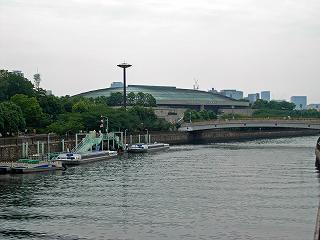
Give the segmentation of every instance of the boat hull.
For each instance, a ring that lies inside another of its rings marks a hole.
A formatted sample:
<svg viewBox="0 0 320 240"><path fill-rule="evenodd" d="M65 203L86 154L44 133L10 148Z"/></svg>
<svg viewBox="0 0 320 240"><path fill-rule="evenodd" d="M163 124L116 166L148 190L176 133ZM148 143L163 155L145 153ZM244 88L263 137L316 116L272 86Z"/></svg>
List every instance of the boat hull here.
<svg viewBox="0 0 320 240"><path fill-rule="evenodd" d="M141 153L154 152L161 151L169 149L169 144L152 144L148 145L143 145L145 146L138 145L136 146L134 145L128 148L127 152L130 153Z"/></svg>
<svg viewBox="0 0 320 240"><path fill-rule="evenodd" d="M11 168L10 166L0 166L0 174L5 174L10 173L12 169Z"/></svg>
<svg viewBox="0 0 320 240"><path fill-rule="evenodd" d="M42 172L47 172L51 171L60 170L63 168L61 167L62 168L53 167L50 167L46 168L13 168L11 171L12 173L19 174L31 173Z"/></svg>
<svg viewBox="0 0 320 240"><path fill-rule="evenodd" d="M96 153L76 154L70 153L66 154L60 155L59 154L58 159L55 160L58 161L62 163L62 165L66 166L79 165L88 163L93 162L105 160L117 157L117 153L116 152L104 151L100 153Z"/></svg>

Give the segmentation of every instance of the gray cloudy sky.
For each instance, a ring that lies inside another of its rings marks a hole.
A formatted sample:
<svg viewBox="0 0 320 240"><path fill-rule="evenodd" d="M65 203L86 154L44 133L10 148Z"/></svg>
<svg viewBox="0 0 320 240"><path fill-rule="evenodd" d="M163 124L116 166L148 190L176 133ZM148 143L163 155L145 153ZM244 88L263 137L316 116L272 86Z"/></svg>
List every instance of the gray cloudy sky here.
<svg viewBox="0 0 320 240"><path fill-rule="evenodd" d="M127 0L0 0L0 68L9 69L18 69L24 71L27 77L31 79L37 68L43 77L42 88L51 89L55 95L70 95L94 89L108 87L111 82L122 80L121 70L115 66L124 60L134 65L128 71L128 84L171 85L183 88L192 88L194 79L198 79L201 89L239 89L247 93L271 90L274 99L287 99L292 95L308 95L308 103L320 103L320 85L319 81L320 71L320 0Z"/></svg>

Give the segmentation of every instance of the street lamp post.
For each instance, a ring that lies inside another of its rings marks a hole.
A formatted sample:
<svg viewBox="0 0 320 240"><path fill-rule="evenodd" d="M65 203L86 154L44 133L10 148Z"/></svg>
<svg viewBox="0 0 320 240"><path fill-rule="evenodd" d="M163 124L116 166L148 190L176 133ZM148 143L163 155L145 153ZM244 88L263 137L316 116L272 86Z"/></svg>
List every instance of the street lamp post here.
<svg viewBox="0 0 320 240"><path fill-rule="evenodd" d="M100 127L102 128L102 131L105 130L107 134L108 132L108 117L104 116L101 115L101 123ZM104 130L104 119L106 119L106 127Z"/></svg>
<svg viewBox="0 0 320 240"><path fill-rule="evenodd" d="M123 105L126 110L126 68L128 68L132 66L132 65L129 64L124 62L125 63L118 64L117 66L121 68L123 68Z"/></svg>

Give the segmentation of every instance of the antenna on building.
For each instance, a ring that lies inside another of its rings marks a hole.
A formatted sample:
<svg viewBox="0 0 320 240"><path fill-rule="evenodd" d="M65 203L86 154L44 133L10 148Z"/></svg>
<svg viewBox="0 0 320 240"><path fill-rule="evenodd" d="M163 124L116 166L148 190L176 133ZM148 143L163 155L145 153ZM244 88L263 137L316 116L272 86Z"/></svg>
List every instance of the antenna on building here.
<svg viewBox="0 0 320 240"><path fill-rule="evenodd" d="M193 89L195 90L199 90L199 87L198 80L194 78L194 82Z"/></svg>
<svg viewBox="0 0 320 240"><path fill-rule="evenodd" d="M38 71L38 67L37 69L37 73L36 74L35 73L33 77L34 79L34 83L35 87L39 92L40 87L41 77Z"/></svg>

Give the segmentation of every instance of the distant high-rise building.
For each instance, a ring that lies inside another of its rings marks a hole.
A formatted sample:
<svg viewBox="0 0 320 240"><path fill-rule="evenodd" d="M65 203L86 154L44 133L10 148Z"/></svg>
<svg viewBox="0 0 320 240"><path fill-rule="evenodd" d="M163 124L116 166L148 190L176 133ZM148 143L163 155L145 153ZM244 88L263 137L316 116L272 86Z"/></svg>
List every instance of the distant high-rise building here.
<svg viewBox="0 0 320 240"><path fill-rule="evenodd" d="M290 99L291 102L295 104L295 109L298 110L306 109L307 103L307 96L292 96Z"/></svg>
<svg viewBox="0 0 320 240"><path fill-rule="evenodd" d="M123 82L112 82L110 88L122 88L123 86Z"/></svg>
<svg viewBox="0 0 320 240"><path fill-rule="evenodd" d="M315 110L320 111L320 104L308 104L307 107L307 109L311 109Z"/></svg>
<svg viewBox="0 0 320 240"><path fill-rule="evenodd" d="M13 70L12 73L19 76L24 77L24 73L22 71L18 70Z"/></svg>
<svg viewBox="0 0 320 240"><path fill-rule="evenodd" d="M270 91L261 91L261 99L266 101L270 101L271 100L271 96Z"/></svg>
<svg viewBox="0 0 320 240"><path fill-rule="evenodd" d="M220 94L237 100L243 99L243 93L242 91L238 91L233 89L224 89L226 90L222 90L221 89Z"/></svg>
<svg viewBox="0 0 320 240"><path fill-rule="evenodd" d="M252 94L248 94L247 100L248 99L250 103L253 103L259 99L260 99L260 94L258 93L254 93Z"/></svg>

